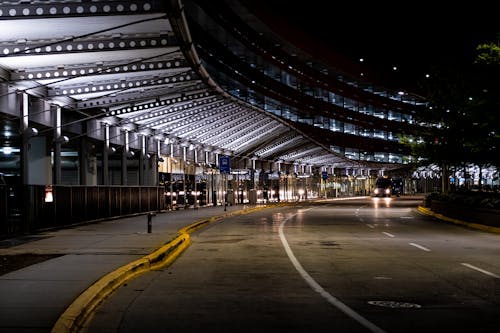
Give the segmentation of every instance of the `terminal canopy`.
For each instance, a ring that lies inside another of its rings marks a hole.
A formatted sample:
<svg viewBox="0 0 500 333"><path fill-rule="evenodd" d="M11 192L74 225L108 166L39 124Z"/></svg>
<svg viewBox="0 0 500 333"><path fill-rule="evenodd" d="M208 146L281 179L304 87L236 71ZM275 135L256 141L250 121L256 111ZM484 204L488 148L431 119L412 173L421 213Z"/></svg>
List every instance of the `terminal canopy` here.
<svg viewBox="0 0 500 333"><path fill-rule="evenodd" d="M104 140L105 127L113 129L109 138L111 145L124 145L122 131L152 138L157 141L245 159L318 167L390 169L402 166L405 152L398 142L396 130L411 132L411 112L405 111L405 107L416 108L419 103L414 100L404 101L396 94L383 97L370 87L355 86L344 76L327 74L325 68L307 64L302 55L292 54L290 48L269 45L276 37L263 35L256 25L244 24L242 6L229 7L220 1L213 2L213 9L224 6L218 17L204 5L194 2L162 1L21 1L2 4L0 8L0 78L3 83L1 97L4 132L12 117L20 115L19 110L11 106L10 98L23 93L28 94L31 102L29 121L41 134L50 132L55 123L43 115L54 105L62 109L63 115L61 130L70 140L84 136L97 140ZM278 62L293 57L299 66ZM139 147L132 138L128 144L133 148ZM8 138L4 137L2 145L8 146ZM249 40L254 34L263 38ZM225 46L220 41L225 38L227 42ZM148 150L154 150L154 143Z"/></svg>

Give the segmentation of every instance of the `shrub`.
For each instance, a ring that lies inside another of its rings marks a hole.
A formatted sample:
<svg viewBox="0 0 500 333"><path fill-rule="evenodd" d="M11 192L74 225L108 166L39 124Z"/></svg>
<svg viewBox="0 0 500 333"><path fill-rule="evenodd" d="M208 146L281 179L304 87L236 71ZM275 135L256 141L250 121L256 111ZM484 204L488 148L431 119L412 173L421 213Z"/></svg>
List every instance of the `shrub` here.
<svg viewBox="0 0 500 333"><path fill-rule="evenodd" d="M500 209L500 194L496 193L488 192L476 192L471 191L467 192L451 192L447 194L439 193L434 192L427 195L424 200L424 207L430 207L430 205L433 200L437 201L446 202L456 205L475 208Z"/></svg>

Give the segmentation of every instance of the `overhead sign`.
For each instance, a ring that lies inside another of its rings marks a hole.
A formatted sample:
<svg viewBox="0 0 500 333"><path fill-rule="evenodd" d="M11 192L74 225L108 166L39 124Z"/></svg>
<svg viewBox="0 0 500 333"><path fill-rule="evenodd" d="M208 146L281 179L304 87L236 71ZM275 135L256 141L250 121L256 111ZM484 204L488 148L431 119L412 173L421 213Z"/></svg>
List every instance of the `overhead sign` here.
<svg viewBox="0 0 500 333"><path fill-rule="evenodd" d="M230 157L228 156L220 156L219 159L219 165L220 173L223 174L229 174L230 172Z"/></svg>

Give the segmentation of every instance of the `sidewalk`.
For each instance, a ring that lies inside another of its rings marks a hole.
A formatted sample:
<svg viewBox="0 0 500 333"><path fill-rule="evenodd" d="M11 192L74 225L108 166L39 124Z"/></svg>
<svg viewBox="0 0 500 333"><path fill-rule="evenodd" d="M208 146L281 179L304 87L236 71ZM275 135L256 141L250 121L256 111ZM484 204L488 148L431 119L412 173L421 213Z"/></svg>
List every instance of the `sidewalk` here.
<svg viewBox="0 0 500 333"><path fill-rule="evenodd" d="M57 254L61 256L5 274L0 277L0 333L49 333L59 317L77 297L97 280L108 273L124 265L148 255L176 236L179 229L202 219L234 213L243 209L255 207L246 204L226 207L208 207L160 213L152 218L151 233L148 233L147 215L143 215L48 232L36 235L35 240L22 243L11 241L15 245L5 248L0 248L0 255L29 253L44 254Z"/></svg>

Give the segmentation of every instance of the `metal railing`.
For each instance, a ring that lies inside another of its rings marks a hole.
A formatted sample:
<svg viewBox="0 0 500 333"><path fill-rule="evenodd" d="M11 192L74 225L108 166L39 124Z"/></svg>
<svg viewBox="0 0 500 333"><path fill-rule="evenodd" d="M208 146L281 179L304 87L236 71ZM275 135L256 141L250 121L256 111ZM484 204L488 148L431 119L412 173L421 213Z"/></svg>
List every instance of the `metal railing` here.
<svg viewBox="0 0 500 333"><path fill-rule="evenodd" d="M64 227L77 224L155 211L161 211L166 209L163 187L147 186L69 186L59 185L51 187L53 201L46 201L46 195L47 187L42 185L0 185L0 239L18 235L37 232L48 229Z"/></svg>

